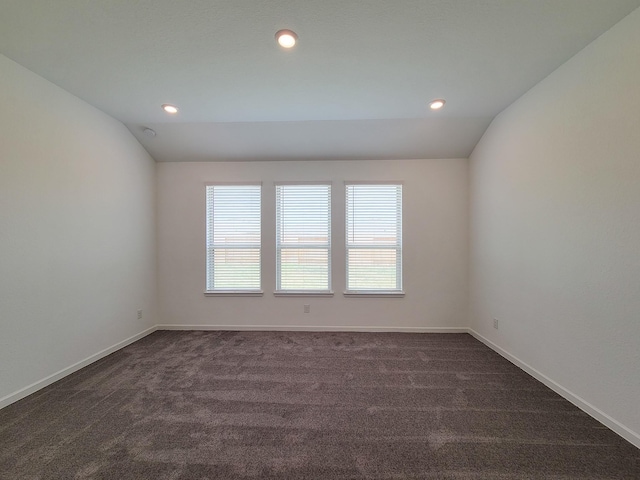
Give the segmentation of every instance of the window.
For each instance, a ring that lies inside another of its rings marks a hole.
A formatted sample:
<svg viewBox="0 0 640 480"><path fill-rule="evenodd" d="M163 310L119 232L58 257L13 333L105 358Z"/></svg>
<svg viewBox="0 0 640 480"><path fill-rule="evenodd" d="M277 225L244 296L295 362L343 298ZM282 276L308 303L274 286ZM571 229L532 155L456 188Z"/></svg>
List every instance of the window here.
<svg viewBox="0 0 640 480"><path fill-rule="evenodd" d="M305 293L330 294L331 284L330 258L331 232L330 226L331 214L331 184L276 184L276 262L277 268L276 293L287 294Z"/></svg>
<svg viewBox="0 0 640 480"><path fill-rule="evenodd" d="M261 184L252 185L207 185L206 190L206 237L207 251L206 274L206 293L260 293L261 285Z"/></svg>
<svg viewBox="0 0 640 480"><path fill-rule="evenodd" d="M375 184L353 183L346 185L346 248L347 294L375 294L402 294L402 184Z"/></svg>

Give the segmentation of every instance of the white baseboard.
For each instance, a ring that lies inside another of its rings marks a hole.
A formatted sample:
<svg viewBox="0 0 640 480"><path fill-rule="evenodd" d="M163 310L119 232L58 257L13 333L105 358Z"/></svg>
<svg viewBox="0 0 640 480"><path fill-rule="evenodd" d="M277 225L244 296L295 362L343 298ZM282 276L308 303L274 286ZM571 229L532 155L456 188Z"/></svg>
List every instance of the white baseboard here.
<svg viewBox="0 0 640 480"><path fill-rule="evenodd" d="M640 449L640 435L620 423L588 402L521 360L489 340L474 330L469 327L468 333L535 378L550 388L561 396L604 425Z"/></svg>
<svg viewBox="0 0 640 480"><path fill-rule="evenodd" d="M59 380L104 357L154 332L157 328L154 326L105 349L55 373L44 378L15 392L0 398L0 408L3 408Z"/></svg>
<svg viewBox="0 0 640 480"><path fill-rule="evenodd" d="M158 330L189 330L212 331L298 331L321 332L394 332L419 333L468 333L467 327L404 327L356 326L321 326L291 325L192 325L170 324L160 324L155 327Z"/></svg>

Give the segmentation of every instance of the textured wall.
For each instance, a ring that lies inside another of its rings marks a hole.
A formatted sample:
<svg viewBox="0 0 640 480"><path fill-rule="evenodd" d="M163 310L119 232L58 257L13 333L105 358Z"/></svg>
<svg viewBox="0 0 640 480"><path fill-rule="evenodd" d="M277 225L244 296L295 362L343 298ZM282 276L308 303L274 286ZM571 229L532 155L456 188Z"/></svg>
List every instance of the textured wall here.
<svg viewBox="0 0 640 480"><path fill-rule="evenodd" d="M162 323L188 325L268 326L383 327L392 329L404 327L466 327L467 303L468 161L455 160L290 162L158 163L158 241L160 314ZM403 180L404 230L404 298L343 298L345 288L344 207L344 180ZM274 181L332 180L333 282L334 298L275 298L275 210ZM263 298L204 297L205 263L205 181L263 181ZM311 304L310 314L303 314L303 304Z"/></svg>
<svg viewBox="0 0 640 480"><path fill-rule="evenodd" d="M122 124L4 57L0 57L0 399L144 330L155 323L155 166L152 160ZM137 308L143 309L143 320L137 320Z"/></svg>
<svg viewBox="0 0 640 480"><path fill-rule="evenodd" d="M640 11L633 13L548 77L496 118L471 156L471 324L477 332L559 384L621 426L617 429L640 441L640 200ZM499 331L492 328L492 318L499 319Z"/></svg>

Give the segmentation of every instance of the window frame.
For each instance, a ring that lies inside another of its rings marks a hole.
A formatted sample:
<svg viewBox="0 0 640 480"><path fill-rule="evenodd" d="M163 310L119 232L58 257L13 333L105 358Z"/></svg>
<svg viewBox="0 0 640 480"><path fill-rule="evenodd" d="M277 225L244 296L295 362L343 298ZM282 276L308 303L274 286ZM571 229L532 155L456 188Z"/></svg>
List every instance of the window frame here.
<svg viewBox="0 0 640 480"><path fill-rule="evenodd" d="M405 293L404 288L404 257L403 246L404 182L400 181L344 181L345 233L345 290L342 294L346 297L388 297L393 298L404 297ZM387 186L391 185L400 187L399 204L399 208L396 203L396 209L399 209L399 215L396 217L398 225L395 245L391 246L384 244L377 245L373 244L356 246L349 244L349 187L354 185ZM357 250L372 249L376 249L395 250L397 259L396 264L396 289L349 289L349 253L351 249Z"/></svg>
<svg viewBox="0 0 640 480"><path fill-rule="evenodd" d="M205 183L205 287L204 296L263 296L263 291L262 287L263 283L262 273L263 255L263 227L262 223L263 210L262 208L264 191L262 187L263 183L259 181L249 182L215 182ZM259 259L258 263L259 275L259 287L255 289L227 288L219 288L209 289L209 281L210 269L215 266L210 264L210 250L221 247L210 244L210 238L213 238L214 224L210 224L210 219L213 219L213 212L209 215L209 189L217 187L248 187L252 186L259 187L259 214L260 240L258 244L254 245L242 245L241 247L225 246L226 249L234 249L259 248Z"/></svg>
<svg viewBox="0 0 640 480"><path fill-rule="evenodd" d="M275 232L276 236L275 240L276 258L275 257L276 288L274 292L274 296L300 296L329 297L333 296L332 283L332 200L332 181L276 181L274 185L275 209ZM279 240L281 225L278 188L287 186L324 186L328 187L328 193L327 204L328 208L327 223L327 241L326 245L320 245L316 243L308 244L301 244L294 247L289 246L283 248L308 249L327 249L327 289L281 289L281 255L283 247Z"/></svg>

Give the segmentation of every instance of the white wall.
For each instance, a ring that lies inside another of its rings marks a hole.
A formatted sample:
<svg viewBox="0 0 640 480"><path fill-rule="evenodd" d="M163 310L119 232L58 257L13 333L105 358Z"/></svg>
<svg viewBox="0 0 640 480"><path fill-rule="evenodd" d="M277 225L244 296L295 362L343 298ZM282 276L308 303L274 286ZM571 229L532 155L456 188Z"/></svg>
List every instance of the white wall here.
<svg viewBox="0 0 640 480"><path fill-rule="evenodd" d="M640 10L637 10L578 54L496 118L472 154L471 162L471 325L476 332L558 384L575 400L640 447L640 250ZM492 329L493 317L499 319L499 330Z"/></svg>
<svg viewBox="0 0 640 480"><path fill-rule="evenodd" d="M162 323L172 325L327 327L379 327L392 329L411 328L420 329L436 327L445 328L466 326L467 309L468 223L468 160L380 161L169 163L158 163L158 251L160 319ZM344 180L400 180L404 182L404 298L343 298L345 288L344 207ZM274 181L332 180L333 280L334 298L305 298L274 297L275 283L275 206ZM203 296L205 275L205 182L263 181L263 297L249 298L207 297ZM303 304L311 304L310 314L303 314Z"/></svg>
<svg viewBox="0 0 640 480"><path fill-rule="evenodd" d="M16 392L136 334L155 324L155 163L122 124L8 59L0 55L0 407L20 397ZM137 308L143 309L143 320L137 320Z"/></svg>

